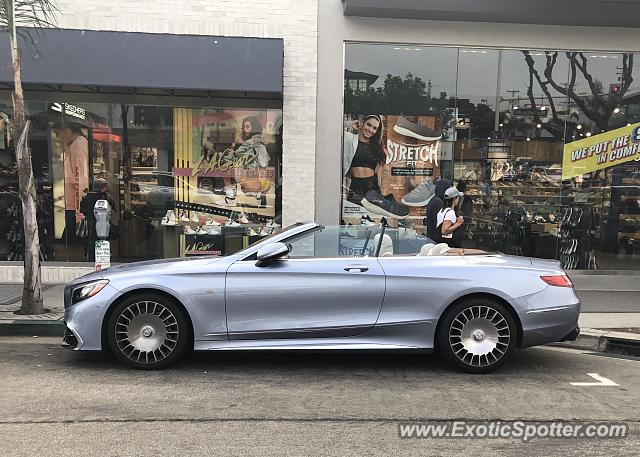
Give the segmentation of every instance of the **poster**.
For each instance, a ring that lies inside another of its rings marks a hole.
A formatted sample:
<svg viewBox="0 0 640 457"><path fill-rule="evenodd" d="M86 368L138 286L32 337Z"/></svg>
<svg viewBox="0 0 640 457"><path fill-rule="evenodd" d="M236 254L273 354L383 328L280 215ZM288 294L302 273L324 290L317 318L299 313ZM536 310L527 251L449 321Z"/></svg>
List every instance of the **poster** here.
<svg viewBox="0 0 640 457"><path fill-rule="evenodd" d="M567 179L627 162L640 159L640 122L629 125L564 145L562 179Z"/></svg>
<svg viewBox="0 0 640 457"><path fill-rule="evenodd" d="M281 158L281 144L282 114L280 110L175 109L175 160L172 173L176 178L176 201L205 207L208 213L219 215L240 223L264 223L276 217L276 202L279 197L279 169Z"/></svg>
<svg viewBox="0 0 640 457"><path fill-rule="evenodd" d="M343 148L342 224L378 223L384 216L390 225L395 227L399 224L414 226L422 225L427 205L432 197L435 186L434 180L439 177L442 148L444 119L434 116L370 115L346 115Z"/></svg>

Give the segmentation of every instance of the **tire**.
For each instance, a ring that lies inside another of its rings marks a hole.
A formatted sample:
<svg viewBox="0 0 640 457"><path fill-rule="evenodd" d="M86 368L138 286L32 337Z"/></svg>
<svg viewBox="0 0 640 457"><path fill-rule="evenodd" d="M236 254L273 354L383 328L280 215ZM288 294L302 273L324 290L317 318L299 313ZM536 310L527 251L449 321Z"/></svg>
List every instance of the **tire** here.
<svg viewBox="0 0 640 457"><path fill-rule="evenodd" d="M191 340L190 333L190 328L180 307L172 300L163 295L152 293L143 293L133 295L116 305L109 317L106 330L109 349L118 360L136 369L158 369L163 368L177 361L185 352Z"/></svg>
<svg viewBox="0 0 640 457"><path fill-rule="evenodd" d="M502 366L515 350L518 338L518 331L517 326L511 314L505 306L491 299L473 298L461 302L452 307L442 316L436 339L436 348L441 356L452 366L465 372L477 374L488 373Z"/></svg>

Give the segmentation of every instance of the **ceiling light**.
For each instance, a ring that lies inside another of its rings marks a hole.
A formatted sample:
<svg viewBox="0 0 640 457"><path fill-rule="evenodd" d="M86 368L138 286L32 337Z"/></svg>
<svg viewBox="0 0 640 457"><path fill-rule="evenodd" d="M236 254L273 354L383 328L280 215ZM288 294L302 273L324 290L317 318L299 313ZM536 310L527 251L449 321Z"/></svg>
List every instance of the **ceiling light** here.
<svg viewBox="0 0 640 457"><path fill-rule="evenodd" d="M617 106L613 111L613 113L617 114L618 112L619 114L620 110Z"/></svg>
<svg viewBox="0 0 640 457"><path fill-rule="evenodd" d="M542 127L542 126L539 122L536 126L538 129Z"/></svg>
<svg viewBox="0 0 640 457"><path fill-rule="evenodd" d="M530 141L531 140L528 136L526 139L526 141Z"/></svg>
<svg viewBox="0 0 640 457"><path fill-rule="evenodd" d="M582 125L580 124L579 123L576 127L578 130L582 129Z"/></svg>

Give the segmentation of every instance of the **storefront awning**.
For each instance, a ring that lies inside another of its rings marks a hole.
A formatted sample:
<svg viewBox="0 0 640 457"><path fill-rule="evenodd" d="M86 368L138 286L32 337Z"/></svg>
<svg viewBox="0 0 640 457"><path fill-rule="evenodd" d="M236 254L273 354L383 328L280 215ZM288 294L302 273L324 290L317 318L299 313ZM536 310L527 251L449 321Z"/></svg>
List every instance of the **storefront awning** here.
<svg viewBox="0 0 640 457"><path fill-rule="evenodd" d="M538 0L534 1L516 0L392 0L342 0L344 5L344 15L380 18L413 19L451 21L485 22L580 26L623 27L639 28L640 3L635 0Z"/></svg>
<svg viewBox="0 0 640 457"><path fill-rule="evenodd" d="M283 39L244 38L115 32L49 29L33 35L37 43L36 48L27 40L20 39L22 50L22 79L25 84L144 88L149 89L193 90L282 94ZM0 35L0 82L13 83L10 61L9 35L4 33Z"/></svg>

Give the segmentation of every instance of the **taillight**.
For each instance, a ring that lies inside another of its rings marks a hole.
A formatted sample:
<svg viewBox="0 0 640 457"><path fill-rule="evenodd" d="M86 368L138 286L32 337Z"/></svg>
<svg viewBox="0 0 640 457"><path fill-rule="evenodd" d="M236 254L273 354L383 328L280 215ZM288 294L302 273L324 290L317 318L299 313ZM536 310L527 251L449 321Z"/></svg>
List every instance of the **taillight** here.
<svg viewBox="0 0 640 457"><path fill-rule="evenodd" d="M540 276L541 279L546 283L552 286L561 287L574 287L571 281L567 275L550 275L548 276Z"/></svg>

